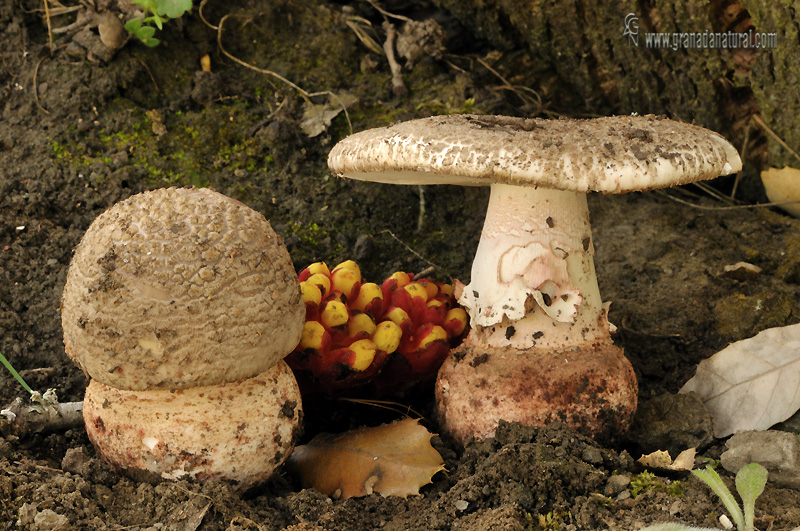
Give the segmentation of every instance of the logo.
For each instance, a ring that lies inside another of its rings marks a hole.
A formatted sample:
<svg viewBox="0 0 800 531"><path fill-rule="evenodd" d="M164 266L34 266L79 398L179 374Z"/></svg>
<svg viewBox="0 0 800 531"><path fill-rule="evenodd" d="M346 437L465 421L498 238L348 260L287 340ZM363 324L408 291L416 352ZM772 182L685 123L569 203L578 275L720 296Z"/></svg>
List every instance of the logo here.
<svg viewBox="0 0 800 531"><path fill-rule="evenodd" d="M632 44L634 47L638 47L638 16L633 12L627 14L624 20L624 26L623 37L628 37L629 41L629 48Z"/></svg>

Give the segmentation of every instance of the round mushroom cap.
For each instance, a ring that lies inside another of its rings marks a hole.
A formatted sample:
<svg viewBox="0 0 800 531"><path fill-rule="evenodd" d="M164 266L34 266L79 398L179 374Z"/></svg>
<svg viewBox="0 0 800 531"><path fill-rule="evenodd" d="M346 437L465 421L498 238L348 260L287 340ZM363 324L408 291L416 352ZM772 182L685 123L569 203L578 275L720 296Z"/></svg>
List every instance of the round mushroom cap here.
<svg viewBox="0 0 800 531"><path fill-rule="evenodd" d="M172 391L166 390L148 390L142 391L120 390L92 380L86 390L83 413L88 436L104 460L140 479L156 476L166 479L192 479L227 482L242 490L265 481L293 450L302 415L301 400L298 384L287 364L282 361L262 374L237 382Z"/></svg>
<svg viewBox="0 0 800 531"><path fill-rule="evenodd" d="M209 189L169 189L141 193L113 206L94 220L76 249L67 276L61 307L66 353L94 380L121 389L175 389L231 382L254 376L274 366L299 343L306 314L297 276L285 245L261 214L239 202Z"/></svg>
<svg viewBox="0 0 800 531"><path fill-rule="evenodd" d="M497 116L463 115L446 115L413 120L353 134L336 144L328 156L329 168L339 177L396 184L433 184L488 185L496 183L545 187L580 192L620 193L674 186L734 173L741 169L741 161L735 148L719 134L703 128L657 116L616 116L584 120L564 119L554 120Z"/></svg>

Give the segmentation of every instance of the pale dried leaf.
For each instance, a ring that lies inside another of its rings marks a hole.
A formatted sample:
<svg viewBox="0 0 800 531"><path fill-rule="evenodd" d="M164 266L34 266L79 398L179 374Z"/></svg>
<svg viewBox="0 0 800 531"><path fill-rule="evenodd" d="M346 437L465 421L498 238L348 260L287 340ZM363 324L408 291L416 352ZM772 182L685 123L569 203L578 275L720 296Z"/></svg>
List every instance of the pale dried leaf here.
<svg viewBox="0 0 800 531"><path fill-rule="evenodd" d="M405 419L391 424L356 430L337 435L325 434L318 435L307 444L296 448L287 464L299 478L304 487L311 487L333 498L345 498L363 496L376 492L385 497L392 495L405 497L419 494L420 487L431 482L432 475L445 468L440 454L430 445L431 434L414 419Z"/></svg>
<svg viewBox="0 0 800 531"><path fill-rule="evenodd" d="M703 400L713 419L715 437L722 438L742 430L763 430L792 416L800 407L800 324L769 329L753 337L732 344L699 364L695 376L688 381L680 391L681 393L694 392Z"/></svg>
<svg viewBox="0 0 800 531"><path fill-rule="evenodd" d="M647 468L668 471L690 471L693 469L696 452L696 448L690 448L680 453L673 461L667 451L658 450L640 457L637 461Z"/></svg>
<svg viewBox="0 0 800 531"><path fill-rule="evenodd" d="M667 451L658 450L642 456L636 461L644 466L650 468L660 468L667 469L672 463L672 459Z"/></svg>
<svg viewBox="0 0 800 531"><path fill-rule="evenodd" d="M800 170L790 167L786 167L782 169L770 168L761 173L762 182L769 200L774 203L778 203L780 208L792 215L794 217L800 218Z"/></svg>
<svg viewBox="0 0 800 531"><path fill-rule="evenodd" d="M673 462L670 467L671 470L682 470L691 471L694 467L696 452L696 448L690 448L683 451L677 456Z"/></svg>
<svg viewBox="0 0 800 531"><path fill-rule="evenodd" d="M303 118L300 123L301 128L307 136L314 137L324 132L331 124L334 118L348 107L356 102L357 98L351 94L343 93L338 94L330 94L329 100L323 104L314 104L307 101L304 106Z"/></svg>

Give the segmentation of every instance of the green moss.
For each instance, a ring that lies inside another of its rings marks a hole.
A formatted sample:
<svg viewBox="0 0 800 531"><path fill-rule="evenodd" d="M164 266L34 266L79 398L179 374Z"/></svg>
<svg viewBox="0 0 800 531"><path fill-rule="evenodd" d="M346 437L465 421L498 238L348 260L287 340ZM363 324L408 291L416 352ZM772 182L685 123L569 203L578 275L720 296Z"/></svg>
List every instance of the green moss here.
<svg viewBox="0 0 800 531"><path fill-rule="evenodd" d="M633 477L630 483L629 488L631 495L635 498L642 494L651 490L659 492L663 492L671 496L677 497L684 495L683 485L681 481L674 481L664 480L658 477L649 471L645 471Z"/></svg>
<svg viewBox="0 0 800 531"><path fill-rule="evenodd" d="M800 284L800 238L795 234L784 234L784 250L782 258L775 271L775 275L786 283ZM800 307L793 310L800 312Z"/></svg>
<svg viewBox="0 0 800 531"><path fill-rule="evenodd" d="M715 330L722 336L730 341L734 341L750 337L765 329L789 324L790 318L797 304L789 294L782 294L763 292L754 295L732 294L716 302L714 309Z"/></svg>
<svg viewBox="0 0 800 531"><path fill-rule="evenodd" d="M563 524L571 523L573 519L572 514L568 511L552 511L545 514L526 515L526 519L530 522L528 528L532 531L557 531L561 529Z"/></svg>

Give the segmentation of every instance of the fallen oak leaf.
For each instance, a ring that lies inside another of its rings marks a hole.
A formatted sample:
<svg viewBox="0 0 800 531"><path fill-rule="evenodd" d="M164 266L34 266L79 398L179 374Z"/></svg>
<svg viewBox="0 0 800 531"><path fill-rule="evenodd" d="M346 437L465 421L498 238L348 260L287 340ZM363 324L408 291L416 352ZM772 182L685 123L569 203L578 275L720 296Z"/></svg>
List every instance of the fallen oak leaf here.
<svg viewBox="0 0 800 531"><path fill-rule="evenodd" d="M794 217L800 218L800 170L792 167L786 167L782 169L774 168L769 168L761 173L762 184L764 185L766 194L769 200Z"/></svg>
<svg viewBox="0 0 800 531"><path fill-rule="evenodd" d="M740 431L763 430L792 416L800 407L800 324L767 329L750 338L733 343L699 364L695 374L678 393L696 392L704 403L712 416L715 438L723 438Z"/></svg>
<svg viewBox="0 0 800 531"><path fill-rule="evenodd" d="M420 487L431 482L433 475L445 468L441 456L430 444L431 434L414 419L404 419L393 423L375 427L358 429L336 435L328 434L317 435L308 444L297 447L287 462L289 469L298 476L304 488L312 488L333 498L349 498L378 493L385 497L418 495Z"/></svg>

